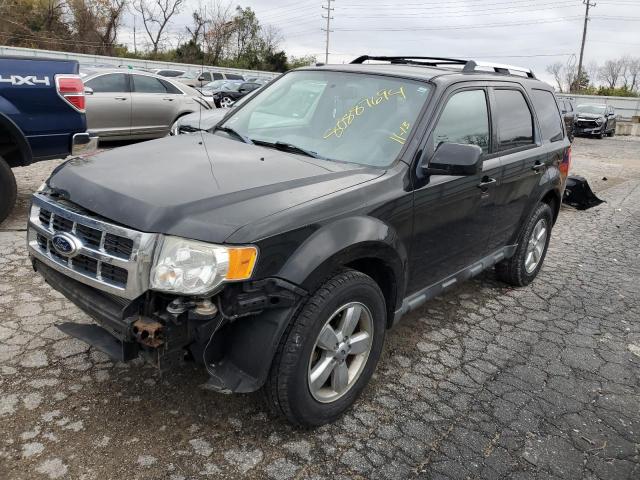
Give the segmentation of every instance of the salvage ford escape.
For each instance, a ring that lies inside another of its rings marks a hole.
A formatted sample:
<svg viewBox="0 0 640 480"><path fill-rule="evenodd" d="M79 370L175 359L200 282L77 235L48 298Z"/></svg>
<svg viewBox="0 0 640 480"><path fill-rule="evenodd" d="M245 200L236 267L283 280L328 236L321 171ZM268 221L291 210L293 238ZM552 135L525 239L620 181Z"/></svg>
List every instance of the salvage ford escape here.
<svg viewBox="0 0 640 480"><path fill-rule="evenodd" d="M165 370L187 359L201 363L210 375L206 388L225 393L263 390L274 409L295 424L314 427L334 420L354 402L372 376L382 350L385 334L402 316L438 294L494 265L498 278L518 287L529 284L540 270L559 209L570 160L570 144L552 89L526 69L461 60L424 57L364 57L348 65L307 67L287 73L233 110L210 130L133 145L62 164L33 197L28 230L28 246L33 265L47 282L96 320L96 324L63 323L59 328L124 362L140 355Z"/></svg>

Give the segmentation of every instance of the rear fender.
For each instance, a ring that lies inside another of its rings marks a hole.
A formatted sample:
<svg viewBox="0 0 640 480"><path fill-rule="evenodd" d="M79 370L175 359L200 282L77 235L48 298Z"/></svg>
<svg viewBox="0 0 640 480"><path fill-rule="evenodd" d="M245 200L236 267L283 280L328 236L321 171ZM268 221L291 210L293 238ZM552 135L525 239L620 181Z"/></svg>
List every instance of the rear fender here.
<svg viewBox="0 0 640 480"><path fill-rule="evenodd" d="M523 226L537 205L545 200L551 194L554 198L555 204L554 219L554 223L557 218L562 198L563 181L559 170L555 166L547 169L543 176L540 178L540 182L533 195L531 195L529 203L523 212L518 225ZM521 228L520 226L514 233L510 241L510 245L517 243Z"/></svg>
<svg viewBox="0 0 640 480"><path fill-rule="evenodd" d="M11 119L0 112L0 131L6 131L8 134L8 139L1 138L0 143L0 148L6 145L15 146L15 148L10 148L8 154L3 155L8 164L12 167L22 166L26 166L30 164L32 159L32 154L31 149L23 133Z"/></svg>

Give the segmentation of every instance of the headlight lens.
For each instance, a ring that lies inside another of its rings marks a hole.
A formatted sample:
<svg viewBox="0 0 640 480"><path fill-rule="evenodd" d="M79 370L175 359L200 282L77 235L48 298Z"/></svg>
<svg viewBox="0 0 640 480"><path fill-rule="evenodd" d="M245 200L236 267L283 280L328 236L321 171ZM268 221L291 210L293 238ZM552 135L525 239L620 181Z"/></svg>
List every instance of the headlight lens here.
<svg viewBox="0 0 640 480"><path fill-rule="evenodd" d="M257 258L257 248L252 246L244 247L228 247L177 237L165 236L157 252L151 272L150 280L151 288L155 290L188 295L201 295L209 293L223 282L228 281L245 280L250 278Z"/></svg>

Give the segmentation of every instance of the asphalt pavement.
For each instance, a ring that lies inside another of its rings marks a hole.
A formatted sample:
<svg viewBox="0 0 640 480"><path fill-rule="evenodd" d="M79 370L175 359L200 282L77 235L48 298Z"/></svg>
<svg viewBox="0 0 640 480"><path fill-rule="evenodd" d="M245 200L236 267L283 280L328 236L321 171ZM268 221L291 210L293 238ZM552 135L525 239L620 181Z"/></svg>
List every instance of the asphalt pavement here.
<svg viewBox="0 0 640 480"><path fill-rule="evenodd" d="M491 271L426 304L387 335L384 353L374 378L354 408L334 424L314 430L297 430L267 411L259 394L226 396L201 389L207 373L190 365L173 375L160 377L152 367L136 362L121 364L58 331L53 324L63 321L91 321L34 274L26 257L24 231L29 196L60 161L43 162L17 170L20 203L9 220L0 226L0 479L164 479L237 478L302 479L393 478L456 479L477 478L638 479L640 470L640 139L617 137L609 140L577 139L574 144L572 173L585 175L605 204L583 212L564 207L554 230L545 264L534 284L517 290L499 283Z"/></svg>

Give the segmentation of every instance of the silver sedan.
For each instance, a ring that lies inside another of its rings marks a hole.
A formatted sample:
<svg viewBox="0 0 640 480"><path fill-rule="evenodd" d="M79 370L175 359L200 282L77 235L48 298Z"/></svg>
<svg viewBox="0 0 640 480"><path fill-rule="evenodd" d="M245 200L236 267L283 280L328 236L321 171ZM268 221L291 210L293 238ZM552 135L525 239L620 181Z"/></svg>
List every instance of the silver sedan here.
<svg viewBox="0 0 640 480"><path fill-rule="evenodd" d="M166 136L174 122L183 115L201 110L208 110L213 107L194 89L183 84L155 74L140 71L117 69L97 69L82 72L86 96L86 112L88 129L98 135L101 140L148 139Z"/></svg>

